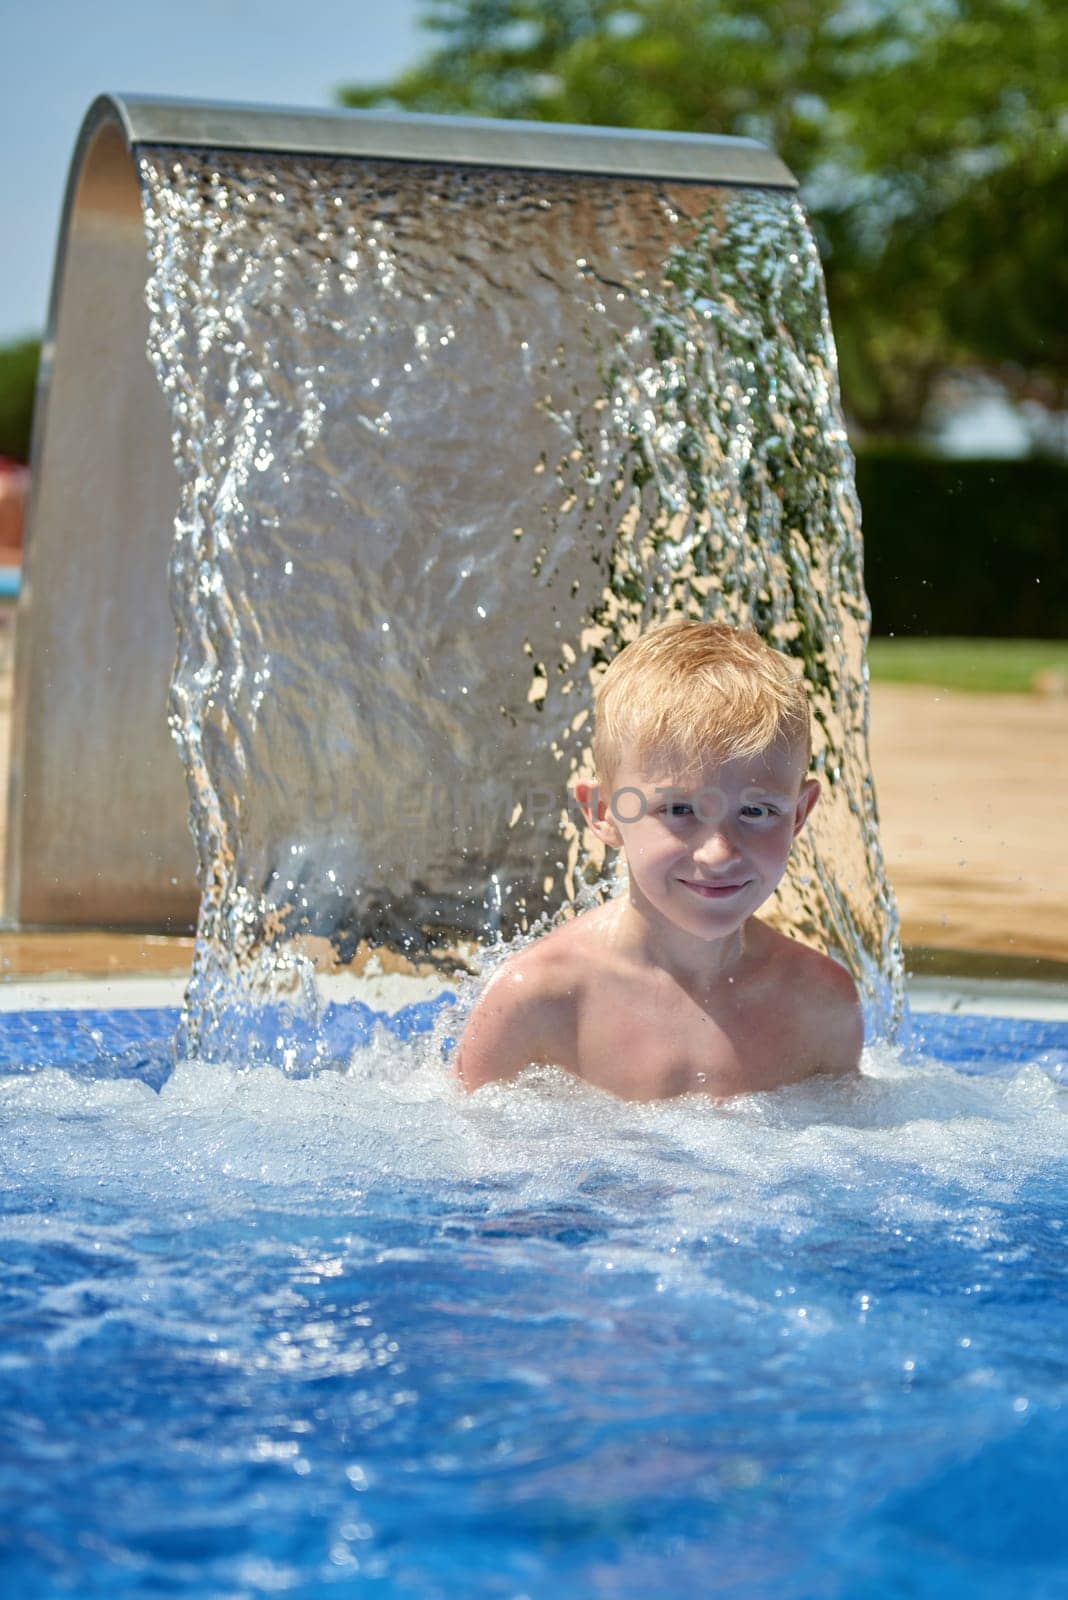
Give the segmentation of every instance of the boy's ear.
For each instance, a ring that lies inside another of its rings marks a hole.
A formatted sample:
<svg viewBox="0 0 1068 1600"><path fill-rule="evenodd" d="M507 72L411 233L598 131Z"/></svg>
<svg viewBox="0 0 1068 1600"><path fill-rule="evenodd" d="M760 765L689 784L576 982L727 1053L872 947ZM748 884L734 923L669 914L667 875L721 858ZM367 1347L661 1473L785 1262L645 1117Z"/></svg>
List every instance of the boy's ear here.
<svg viewBox="0 0 1068 1600"><path fill-rule="evenodd" d="M610 797L605 796L596 780L580 777L573 783L572 792L575 802L581 811L587 825L596 836L612 848L622 848L622 838L608 802Z"/></svg>
<svg viewBox="0 0 1068 1600"><path fill-rule="evenodd" d="M819 799L821 791L821 785L817 779L812 778L807 780L802 784L795 810L793 833L794 839L798 836Z"/></svg>

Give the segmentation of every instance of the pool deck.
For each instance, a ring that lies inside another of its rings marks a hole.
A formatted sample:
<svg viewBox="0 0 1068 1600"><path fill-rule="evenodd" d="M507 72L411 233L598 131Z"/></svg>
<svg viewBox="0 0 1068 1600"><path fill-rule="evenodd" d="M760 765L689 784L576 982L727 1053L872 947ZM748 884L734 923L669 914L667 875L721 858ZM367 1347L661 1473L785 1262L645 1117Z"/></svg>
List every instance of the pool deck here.
<svg viewBox="0 0 1068 1600"><path fill-rule="evenodd" d="M872 760L887 868L897 896L906 946L1068 961L1068 697L951 692L923 686L875 684L872 689Z"/></svg>
<svg viewBox="0 0 1068 1600"><path fill-rule="evenodd" d="M940 982L946 973L981 969L984 977L1068 977L1068 698L960 693L920 686L876 684L872 689L872 757L887 866L898 900L911 968ZM192 938L85 930L10 931L0 928L0 982L77 976L106 979L135 974L133 981L183 977L190 971ZM12 605L0 603L0 884L2 888L14 626Z"/></svg>

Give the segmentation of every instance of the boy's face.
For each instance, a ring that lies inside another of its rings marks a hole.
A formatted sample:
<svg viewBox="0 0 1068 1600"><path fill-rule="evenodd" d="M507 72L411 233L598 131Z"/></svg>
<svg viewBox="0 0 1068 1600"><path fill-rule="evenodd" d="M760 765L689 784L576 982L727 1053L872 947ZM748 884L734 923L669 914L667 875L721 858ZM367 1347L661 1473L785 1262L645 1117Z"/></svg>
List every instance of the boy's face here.
<svg viewBox="0 0 1068 1600"><path fill-rule="evenodd" d="M784 872L792 843L819 797L819 783L805 778L805 751L801 746L779 741L755 756L704 760L693 777L679 780L668 760L641 759L624 746L612 783L612 794L600 795L602 816L590 821L601 838L624 851L628 863L631 899L691 935L708 940L723 938L735 931L772 895Z"/></svg>

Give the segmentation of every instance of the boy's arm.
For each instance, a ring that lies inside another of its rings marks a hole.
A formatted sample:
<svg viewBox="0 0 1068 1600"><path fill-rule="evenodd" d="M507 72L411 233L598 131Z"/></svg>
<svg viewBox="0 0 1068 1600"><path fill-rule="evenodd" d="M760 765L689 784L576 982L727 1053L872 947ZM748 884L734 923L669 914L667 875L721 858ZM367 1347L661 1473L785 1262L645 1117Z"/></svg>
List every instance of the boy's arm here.
<svg viewBox="0 0 1068 1600"><path fill-rule="evenodd" d="M510 962L489 984L474 1007L461 1040L453 1072L465 1090L472 1091L489 1082L513 1079L529 1065L553 1061L552 1038L556 1007L553 997L545 993L536 971L515 970Z"/></svg>

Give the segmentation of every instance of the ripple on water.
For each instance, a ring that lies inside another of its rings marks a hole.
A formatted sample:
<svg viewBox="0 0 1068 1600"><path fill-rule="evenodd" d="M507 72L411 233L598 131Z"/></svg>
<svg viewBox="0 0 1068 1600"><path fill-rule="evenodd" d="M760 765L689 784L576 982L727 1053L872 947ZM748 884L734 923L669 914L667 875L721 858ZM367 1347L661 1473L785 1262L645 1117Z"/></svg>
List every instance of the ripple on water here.
<svg viewBox="0 0 1068 1600"><path fill-rule="evenodd" d="M550 1069L532 1071L523 1085L459 1094L426 1037L403 1043L381 1034L355 1070L292 1080L274 1069L181 1062L158 1092L137 1080L79 1077L53 1070L0 1080L3 1181L3 1491L14 1511L7 1558L19 1593L104 1593L120 1571L129 1592L265 1593L281 1583L309 1595L361 1576L396 1594L600 1592L636 1596L715 1568L727 1592L749 1596L915 1592L985 1594L1050 1594L1067 1571L1063 1481L1065 1090L1037 1063L991 1078L871 1049L859 1083L820 1082L719 1105L694 1098L645 1106L617 1101Z"/></svg>

